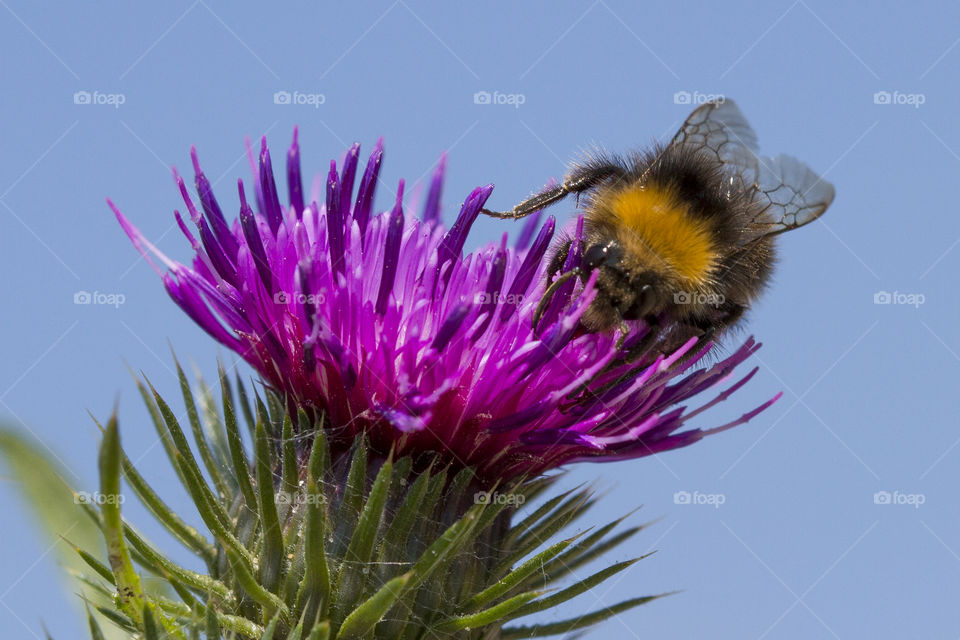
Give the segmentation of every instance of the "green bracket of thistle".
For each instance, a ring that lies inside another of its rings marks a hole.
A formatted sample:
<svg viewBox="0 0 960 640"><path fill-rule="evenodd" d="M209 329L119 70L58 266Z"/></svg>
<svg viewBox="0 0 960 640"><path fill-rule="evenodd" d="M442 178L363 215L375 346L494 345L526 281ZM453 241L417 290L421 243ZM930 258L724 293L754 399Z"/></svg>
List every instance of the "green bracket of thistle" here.
<svg viewBox="0 0 960 640"><path fill-rule="evenodd" d="M104 429L100 453L101 495L120 495L121 477L159 523L196 558L197 571L180 565L138 534L120 515L121 499L85 506L103 534L108 554L106 563L77 548L90 573L81 577L85 584L115 604L94 606L104 619L139 639L225 638L270 640L465 638L481 639L544 637L582 629L661 596L634 598L600 610L546 624L515 625L511 621L550 610L633 565L643 557L615 564L564 587L571 573L635 534L642 525L610 535L623 518L596 530L562 536L595 502L590 489L581 487L544 501L540 496L556 482L557 476L508 483L498 487L481 487L470 469L455 470L370 450L362 435L338 459L332 458L323 419L286 413L282 399L268 391L250 396L237 377L236 391L221 366L219 402L201 379L196 396L178 363L177 368L192 444L174 411L146 379L136 381L168 458L194 504L205 531L198 530L171 509L137 471L122 449L115 414ZM483 489L514 500L476 500L476 492ZM102 637L100 625L88 606L91 637ZM141 573L165 585L144 589ZM525 502L538 507L517 510Z"/></svg>

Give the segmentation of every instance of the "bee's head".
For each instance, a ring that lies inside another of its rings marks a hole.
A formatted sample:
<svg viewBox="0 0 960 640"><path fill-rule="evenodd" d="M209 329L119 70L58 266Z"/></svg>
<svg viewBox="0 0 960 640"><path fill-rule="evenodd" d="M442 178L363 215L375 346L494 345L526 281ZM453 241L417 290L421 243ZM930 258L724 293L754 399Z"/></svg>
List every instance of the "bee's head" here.
<svg viewBox="0 0 960 640"><path fill-rule="evenodd" d="M618 312L625 320L637 320L656 315L668 306L668 290L660 273L641 264L628 256L616 241L587 245L582 257L581 264L584 282L595 269L599 269L597 281L598 296L593 305L595 321L587 324L613 324ZM606 318L604 323L595 322L601 318Z"/></svg>

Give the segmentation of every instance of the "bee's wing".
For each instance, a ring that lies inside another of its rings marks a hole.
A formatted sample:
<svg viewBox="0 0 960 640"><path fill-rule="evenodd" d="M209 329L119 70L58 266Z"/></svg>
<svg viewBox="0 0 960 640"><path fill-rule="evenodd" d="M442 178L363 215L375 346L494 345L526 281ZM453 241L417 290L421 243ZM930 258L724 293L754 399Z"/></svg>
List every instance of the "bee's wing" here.
<svg viewBox="0 0 960 640"><path fill-rule="evenodd" d="M834 186L821 178L805 164L790 156L781 154L773 158L762 157L758 159L759 173L757 181L753 188L755 200L761 204L762 212L754 219L753 226L759 236L775 235L807 224L818 218L831 204L835 195Z"/></svg>
<svg viewBox="0 0 960 640"><path fill-rule="evenodd" d="M728 99L721 102L708 102L695 109L672 140L671 145L683 145L715 159L728 174L730 190L751 193L762 211L751 223L754 239L779 233L802 226L816 219L828 208L834 197L834 186L822 179L803 163L789 156L779 155L773 158L762 157L757 154L757 136L733 100Z"/></svg>
<svg viewBox="0 0 960 640"><path fill-rule="evenodd" d="M742 182L742 186L747 189L756 182L758 165L757 148L757 136L733 100L726 99L721 102L706 102L693 111L669 144L685 146L712 157L729 172L730 177L736 182Z"/></svg>

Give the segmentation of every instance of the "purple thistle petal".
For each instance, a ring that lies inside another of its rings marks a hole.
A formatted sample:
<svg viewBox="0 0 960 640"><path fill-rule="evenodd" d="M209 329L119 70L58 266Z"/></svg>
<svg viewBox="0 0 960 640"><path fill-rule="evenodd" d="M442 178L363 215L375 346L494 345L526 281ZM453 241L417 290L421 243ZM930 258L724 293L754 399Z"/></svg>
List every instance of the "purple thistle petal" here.
<svg viewBox="0 0 960 640"><path fill-rule="evenodd" d="M526 294L541 265L544 256L549 248L555 229L555 218L551 215L541 229L532 247L525 257L521 266L508 292L507 299L500 317L501 322L518 307L520 301Z"/></svg>
<svg viewBox="0 0 960 640"><path fill-rule="evenodd" d="M438 215L446 156L434 171L422 221L403 209L403 181L390 211L371 215L383 152L380 140L368 160L351 213L350 206L359 153L358 144L348 150L339 176L334 162L327 174L324 207L305 203L296 133L286 160L290 207L280 206L266 145L262 146L258 165L250 152L258 211L252 209L239 181L240 217L231 231L192 152L203 216L193 204L181 179L177 182L199 235L193 235L176 212L177 223L196 254L189 267L166 258L108 201L128 238L161 276L169 295L200 327L254 366L270 387L284 394L286 405L323 411L335 456L347 450L355 435L365 432L375 451L417 455L432 451L451 463L472 465L487 480L538 474L571 462L630 459L685 446L713 433L740 425L767 409L776 398L713 430L688 425L744 387L757 369L735 378L735 370L760 346L750 339L719 363L704 364L711 348L691 339L679 348L632 365L619 361L616 333L586 333L579 320L596 298L596 270L586 279L571 277L553 296L535 333L531 321L547 286L546 259L557 226L552 216L540 227L535 216L527 222L515 246L502 241L463 256L467 235L493 187L476 187L465 200L451 229L444 229ZM573 242L563 270L579 265L583 218L568 235ZM687 402L709 391L711 399L688 411ZM625 344L636 345L648 329L640 326Z"/></svg>
<svg viewBox="0 0 960 640"><path fill-rule="evenodd" d="M367 164L359 187L354 212L354 219L359 226L362 238L366 236L366 230L373 205L374 194L378 179L383 156L383 141L381 137L375 145Z"/></svg>
<svg viewBox="0 0 960 640"><path fill-rule="evenodd" d="M241 203L240 219L246 247L249 251L261 280L268 293L272 294L274 289L273 274L266 256L261 236L258 229L255 215L246 199L242 180L238 180L238 186L239 196Z"/></svg>
<svg viewBox="0 0 960 640"><path fill-rule="evenodd" d="M293 136L293 140L287 155L287 179L289 198L298 220L302 218L302 214L305 207L301 172L299 146L298 143L298 127L294 127Z"/></svg>
<svg viewBox="0 0 960 640"><path fill-rule="evenodd" d="M344 267L343 261L344 257L343 236L344 229L342 213L340 206L340 184L335 161L331 161L326 186L326 217L331 267L336 271L342 271Z"/></svg>
<svg viewBox="0 0 960 640"><path fill-rule="evenodd" d="M347 152L344 157L343 164L343 169L341 173L341 216L345 221L350 213L351 201L354 186L356 170L358 165L360 147L360 143L354 143Z"/></svg>
<svg viewBox="0 0 960 640"><path fill-rule="evenodd" d="M217 240L227 257L232 261L236 256L239 246L236 239L231 230L213 193L211 184L201 169L195 147L191 147L191 158L195 174L195 187L199 195L202 207Z"/></svg>
<svg viewBox="0 0 960 640"><path fill-rule="evenodd" d="M432 176L429 190L426 202L423 210L422 219L426 224L433 224L440 221L440 208L443 183L445 175L447 159L447 154L445 151L441 156Z"/></svg>
<svg viewBox="0 0 960 640"><path fill-rule="evenodd" d="M404 225L404 218L402 208L402 201L404 189L404 183L402 179L399 184L395 206L390 213L387 235L385 243L383 265L376 305L376 313L381 316L386 313L389 295L394 288L400 250L400 246Z"/></svg>
<svg viewBox="0 0 960 640"><path fill-rule="evenodd" d="M517 251L522 251L526 249L537 231L543 211L542 209L538 209L528 217L514 246Z"/></svg>
<svg viewBox="0 0 960 640"><path fill-rule="evenodd" d="M261 138L261 149L259 157L259 186L262 192L264 212L270 228L275 237L283 220L283 214L280 203L273 172L269 151L267 147L266 136Z"/></svg>
<svg viewBox="0 0 960 640"><path fill-rule="evenodd" d="M507 256L505 248L501 246L493 260L491 267L491 273L487 282L486 290L481 297L482 304L481 313L486 316L471 338L474 342L486 331L494 316L501 299L501 290L505 275Z"/></svg>

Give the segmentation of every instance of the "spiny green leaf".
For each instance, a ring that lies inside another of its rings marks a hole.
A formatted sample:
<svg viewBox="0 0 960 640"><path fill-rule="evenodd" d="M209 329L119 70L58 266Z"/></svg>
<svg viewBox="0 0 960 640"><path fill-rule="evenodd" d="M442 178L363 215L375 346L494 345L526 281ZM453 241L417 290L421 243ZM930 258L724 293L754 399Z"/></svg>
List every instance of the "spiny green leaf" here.
<svg viewBox="0 0 960 640"><path fill-rule="evenodd" d="M145 640L161 640L165 635L161 636L161 632L157 628L151 609L146 603L142 611L144 636Z"/></svg>
<svg viewBox="0 0 960 640"><path fill-rule="evenodd" d="M136 550L155 570L156 574L167 579L178 581L202 593L207 592L213 593L226 602L234 603L234 596L227 585L207 575L201 574L181 567L154 548L147 542L131 527L125 523L124 533L132 548Z"/></svg>
<svg viewBox="0 0 960 640"><path fill-rule="evenodd" d="M115 412L110 418L104 432L99 455L99 463L102 529L107 548L110 566L118 589L118 607L139 626L142 624L142 611L145 601L139 577L134 568L123 535L123 524L120 512L120 442Z"/></svg>
<svg viewBox="0 0 960 640"><path fill-rule="evenodd" d="M220 638L220 627L218 618L214 609L212 598L208 602L205 613L206 631L206 637L210 639L216 640Z"/></svg>
<svg viewBox="0 0 960 640"><path fill-rule="evenodd" d="M524 638L543 637L564 634L597 624L615 615L665 596L670 594L661 594L661 595L641 597L630 599L592 613L553 623L527 626L507 627L501 630L500 640L518 640Z"/></svg>
<svg viewBox="0 0 960 640"><path fill-rule="evenodd" d="M87 616L89 628L92 640L104 640L104 635L98 623L94 617L89 605L87 605Z"/></svg>
<svg viewBox="0 0 960 640"><path fill-rule="evenodd" d="M218 412L218 404L215 399L215 395L198 370L196 374L203 428L216 462L228 485L232 494L237 488L234 476L230 473L231 465L230 457L226 440L225 425Z"/></svg>
<svg viewBox="0 0 960 640"><path fill-rule="evenodd" d="M410 571L389 581L368 599L347 616L340 628L337 636L337 640L347 640L361 637L368 633L384 616L403 594L408 584L414 578L414 572Z"/></svg>
<svg viewBox="0 0 960 640"><path fill-rule="evenodd" d="M599 557L631 537L644 528L643 526L637 526L626 530L607 540L590 548L573 549L568 553L552 562L544 569L548 582L554 582L567 575L572 571Z"/></svg>
<svg viewBox="0 0 960 640"><path fill-rule="evenodd" d="M578 535L556 543L527 561L500 580L469 599L464 606L464 610L472 610L486 605L498 599L520 584L528 577L536 572L541 571L547 562L558 555L582 534Z"/></svg>
<svg viewBox="0 0 960 640"><path fill-rule="evenodd" d="M316 619L321 606L326 607L330 589L330 580L326 557L325 538L327 525L325 519L325 498L318 482L322 480L327 453L325 439L322 432L318 432L311 450L307 488L307 511L304 558L305 562L304 577L297 598L297 611L302 612L306 619Z"/></svg>
<svg viewBox="0 0 960 640"><path fill-rule="evenodd" d="M364 437L358 436L353 445L351 463L341 501L333 520L336 524L335 536L331 553L336 556L342 556L345 552L352 533L355 529L362 507L367 475L367 450Z"/></svg>
<svg viewBox="0 0 960 640"><path fill-rule="evenodd" d="M196 477L194 468L184 463L180 463L184 472L185 485L201 517L206 525L221 544L231 549L246 566L251 571L254 563L254 559L243 543L238 540L225 525L221 522L211 501L215 499L209 491L204 492L203 480ZM175 453L175 460L181 460L179 453ZM222 505L217 505L222 510Z"/></svg>
<svg viewBox="0 0 960 640"><path fill-rule="evenodd" d="M418 518L422 518L422 514L429 511L421 510L421 506L427 493L430 477L429 470L421 473L409 488L400 507L390 524L384 537L384 544L381 548L379 557L383 571L387 570L388 566L384 564L388 558L401 558L407 543L410 532Z"/></svg>
<svg viewBox="0 0 960 640"><path fill-rule="evenodd" d="M520 522L512 525L510 531L504 541L507 545L511 545L524 533L537 522L580 487L575 487L556 496L546 501L531 513L523 518Z"/></svg>
<svg viewBox="0 0 960 640"><path fill-rule="evenodd" d="M151 420L160 441L169 460L181 482L185 482L184 475L176 459L176 447L166 425L162 415L149 389L131 369L130 373L151 418Z"/></svg>
<svg viewBox="0 0 960 640"><path fill-rule="evenodd" d="M230 488L221 475L219 466L210 447L200 421L194 396L187 379L174 353L174 361L182 394L186 408L189 423L201 458L217 490L221 496L227 497L231 495Z"/></svg>
<svg viewBox="0 0 960 640"><path fill-rule="evenodd" d="M260 554L260 582L269 592L275 592L285 574L286 560L284 552L283 539L274 495L272 453L267 437L265 426L262 421L257 424L255 457L257 488L263 535L263 543Z"/></svg>
<svg viewBox="0 0 960 640"><path fill-rule="evenodd" d="M525 605L546 592L540 591L530 591L510 598L499 604L474 614L447 619L434 625L435 630L441 632L448 632L478 628L494 623L509 616Z"/></svg>
<svg viewBox="0 0 960 640"><path fill-rule="evenodd" d="M168 405L147 379L148 385L169 433L173 444L174 463L180 467L184 481L191 484L196 494L191 493L195 503L202 502L197 498L202 497L209 510L216 518L223 529L230 529L230 519L221 502L210 489L206 482L177 419Z"/></svg>
<svg viewBox="0 0 960 640"><path fill-rule="evenodd" d="M188 548L195 552L209 564L213 559L213 551L209 542L194 528L188 525L166 504L138 472L125 453L122 451L122 468L124 476L140 500L165 528Z"/></svg>
<svg viewBox="0 0 960 640"><path fill-rule="evenodd" d="M337 604L338 610L337 618L362 595L378 529L384 516L384 509L392 477L392 462L388 459L380 468L370 492L342 562L335 591L338 598Z"/></svg>
<svg viewBox="0 0 960 640"><path fill-rule="evenodd" d="M327 620L314 626L309 635L307 640L329 640L331 631L330 624Z"/></svg>
<svg viewBox="0 0 960 640"><path fill-rule="evenodd" d="M593 574L587 578L546 598L531 603L515 612L514 618L535 613L549 609L577 596L601 583L610 577L628 568L648 555L617 563Z"/></svg>
<svg viewBox="0 0 960 640"><path fill-rule="evenodd" d="M233 473L247 508L255 511L257 507L256 496L253 489L250 476L250 466L245 453L243 443L238 429L232 396L228 378L221 364L218 369L221 387L222 403L227 441L233 469Z"/></svg>
<svg viewBox="0 0 960 640"><path fill-rule="evenodd" d="M226 552L237 581L246 593L264 608L264 621L268 620L278 611L284 619L289 618L289 611L285 603L275 595L258 584L253 575L235 551L227 547Z"/></svg>
<svg viewBox="0 0 960 640"><path fill-rule="evenodd" d="M115 585L115 579L110 569L90 554L79 547L74 547L76 552L79 554L83 561L105 580L109 582L110 584Z"/></svg>
<svg viewBox="0 0 960 640"><path fill-rule="evenodd" d="M239 403L251 438L255 438L256 421L254 418L249 397L241 377L238 372L236 379Z"/></svg>
<svg viewBox="0 0 960 640"><path fill-rule="evenodd" d="M282 435L282 466L283 490L288 493L293 494L297 491L299 483L299 473L292 422L289 414L284 417Z"/></svg>
<svg viewBox="0 0 960 640"><path fill-rule="evenodd" d="M278 613L276 614L265 627L262 635L260 640L273 640L274 635L280 618Z"/></svg>
<svg viewBox="0 0 960 640"><path fill-rule="evenodd" d="M545 543L562 528L570 523L589 500L589 492L585 490L576 493L567 499L550 514L528 530L515 544L514 549L492 570L492 575L497 576L505 574L518 561L540 545Z"/></svg>

